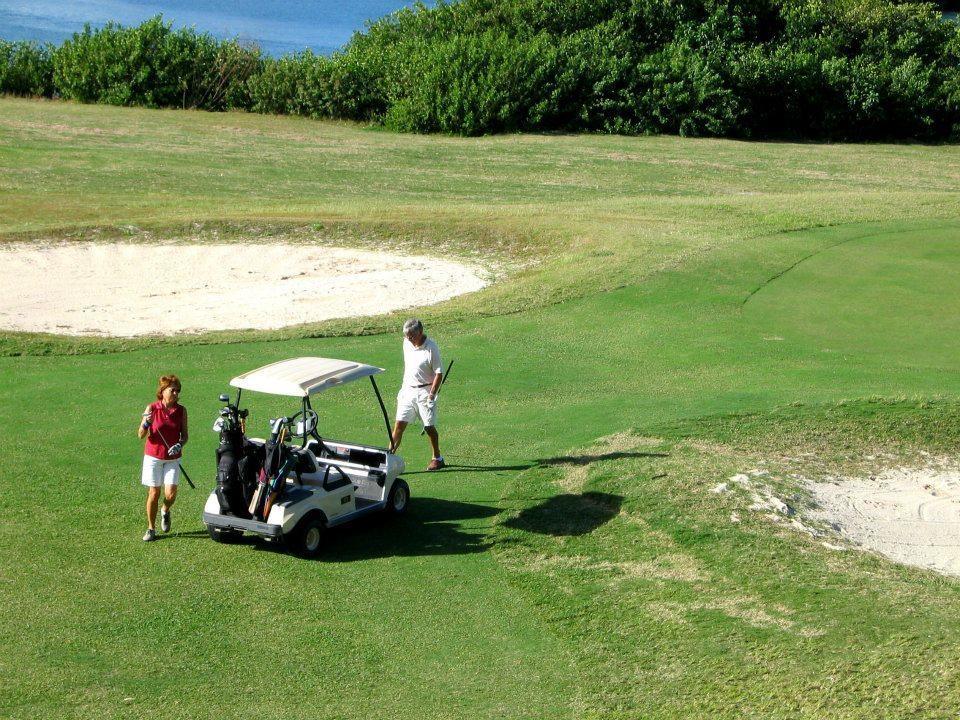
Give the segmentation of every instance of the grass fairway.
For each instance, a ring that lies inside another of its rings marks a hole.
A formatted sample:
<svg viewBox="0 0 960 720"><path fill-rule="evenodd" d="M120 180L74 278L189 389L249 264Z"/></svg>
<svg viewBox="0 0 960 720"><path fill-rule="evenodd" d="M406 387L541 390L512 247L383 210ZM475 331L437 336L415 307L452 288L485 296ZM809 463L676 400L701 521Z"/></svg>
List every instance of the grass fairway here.
<svg viewBox="0 0 960 720"><path fill-rule="evenodd" d="M407 247L497 258L510 273L498 286L424 311L429 330L457 365L442 399L441 431L450 470L425 475L426 444L413 434L404 441L414 504L396 524L369 523L336 533L320 562L304 562L257 545L219 546L208 540L198 517L213 476L215 398L234 374L274 360L304 354L354 358L389 368L384 384L397 385L401 363L395 317L349 320L273 333L231 333L161 342L80 340L6 334L0 340L0 602L0 717L417 718L800 718L949 717L960 704L959 583L863 554L836 551L748 511L749 499L708 492L731 474L767 464L793 493L788 472L860 467L868 453L907 462L920 451L956 455L960 437L959 306L955 277L960 258L960 147L824 146L649 138L517 136L471 139L402 136L292 118L131 110L0 99L0 233L3 237L286 238ZM201 491L181 490L172 535L145 547L134 425L159 373L170 369L183 376L193 432L185 462ZM320 405L324 434L377 440L383 433L370 399L358 387ZM251 403L255 424L266 420L274 406Z"/></svg>

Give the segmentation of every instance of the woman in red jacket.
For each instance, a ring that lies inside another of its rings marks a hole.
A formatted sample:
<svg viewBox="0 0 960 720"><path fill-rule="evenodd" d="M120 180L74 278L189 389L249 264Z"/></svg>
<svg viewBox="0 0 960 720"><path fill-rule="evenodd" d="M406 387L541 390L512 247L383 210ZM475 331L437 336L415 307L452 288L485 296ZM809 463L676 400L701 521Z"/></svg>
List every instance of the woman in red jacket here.
<svg viewBox="0 0 960 720"><path fill-rule="evenodd" d="M156 395L157 401L148 405L143 414L137 435L141 439L146 439L142 470L142 484L147 487L146 509L148 528L143 537L144 542L156 540L155 523L161 487L165 487L164 500L161 510L161 530L169 532L171 525L170 510L176 499L179 481L181 449L188 439L187 413L185 407L179 404L181 384L177 375L165 375L160 378Z"/></svg>

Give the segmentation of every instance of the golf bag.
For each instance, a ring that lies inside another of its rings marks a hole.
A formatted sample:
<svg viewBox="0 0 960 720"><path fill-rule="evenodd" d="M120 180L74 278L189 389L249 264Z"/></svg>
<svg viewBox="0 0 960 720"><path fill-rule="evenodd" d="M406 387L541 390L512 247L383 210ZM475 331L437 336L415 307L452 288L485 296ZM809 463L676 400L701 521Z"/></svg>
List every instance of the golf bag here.
<svg viewBox="0 0 960 720"><path fill-rule="evenodd" d="M287 449L283 442L283 435L280 430L281 423L277 421L275 425L275 429L265 446L263 461L259 468L254 489L247 508L249 515L256 519L265 519L264 512L271 489L271 482L275 480L282 465Z"/></svg>
<svg viewBox="0 0 960 720"><path fill-rule="evenodd" d="M251 515L247 508L252 494L258 467L262 465L263 449L249 442L244 435L242 420L247 414L246 410L238 411L236 407L229 405L222 410L218 421L220 429L220 443L216 451L217 463L217 484L215 493L219 503L221 513L248 519Z"/></svg>
<svg viewBox="0 0 960 720"><path fill-rule="evenodd" d="M256 487L257 479L264 460L264 448L245 440L239 450L233 447L221 445L217 450L217 482L216 493L222 514L228 514L247 519L251 517L248 507Z"/></svg>
<svg viewBox="0 0 960 720"><path fill-rule="evenodd" d="M239 481L243 492L243 500L245 508L249 505L257 485L259 474L264 465L265 459L265 447L245 441L243 457L238 462Z"/></svg>

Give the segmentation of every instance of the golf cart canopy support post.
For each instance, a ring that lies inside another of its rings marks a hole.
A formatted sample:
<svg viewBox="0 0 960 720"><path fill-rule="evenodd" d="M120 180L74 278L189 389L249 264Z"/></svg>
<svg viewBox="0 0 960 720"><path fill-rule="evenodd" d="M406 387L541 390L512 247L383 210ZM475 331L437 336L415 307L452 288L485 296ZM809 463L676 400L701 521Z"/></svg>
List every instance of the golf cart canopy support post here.
<svg viewBox="0 0 960 720"><path fill-rule="evenodd" d="M382 397L374 377L371 374L370 379L372 384L382 412L387 432L388 440L388 447L392 447L393 440L392 433L388 416Z"/></svg>

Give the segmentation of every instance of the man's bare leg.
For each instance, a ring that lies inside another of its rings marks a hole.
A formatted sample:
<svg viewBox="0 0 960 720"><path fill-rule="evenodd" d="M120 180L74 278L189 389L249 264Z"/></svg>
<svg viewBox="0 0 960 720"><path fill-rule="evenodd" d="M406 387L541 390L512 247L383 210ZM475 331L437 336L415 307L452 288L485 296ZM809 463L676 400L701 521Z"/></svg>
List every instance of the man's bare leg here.
<svg viewBox="0 0 960 720"><path fill-rule="evenodd" d="M390 450L392 452L396 452L400 445L403 435L408 423L404 421L396 421L392 435L392 442Z"/></svg>
<svg viewBox="0 0 960 720"><path fill-rule="evenodd" d="M433 454L432 457L437 458L442 457L439 448L439 436L435 426L426 426L424 429L429 439Z"/></svg>

